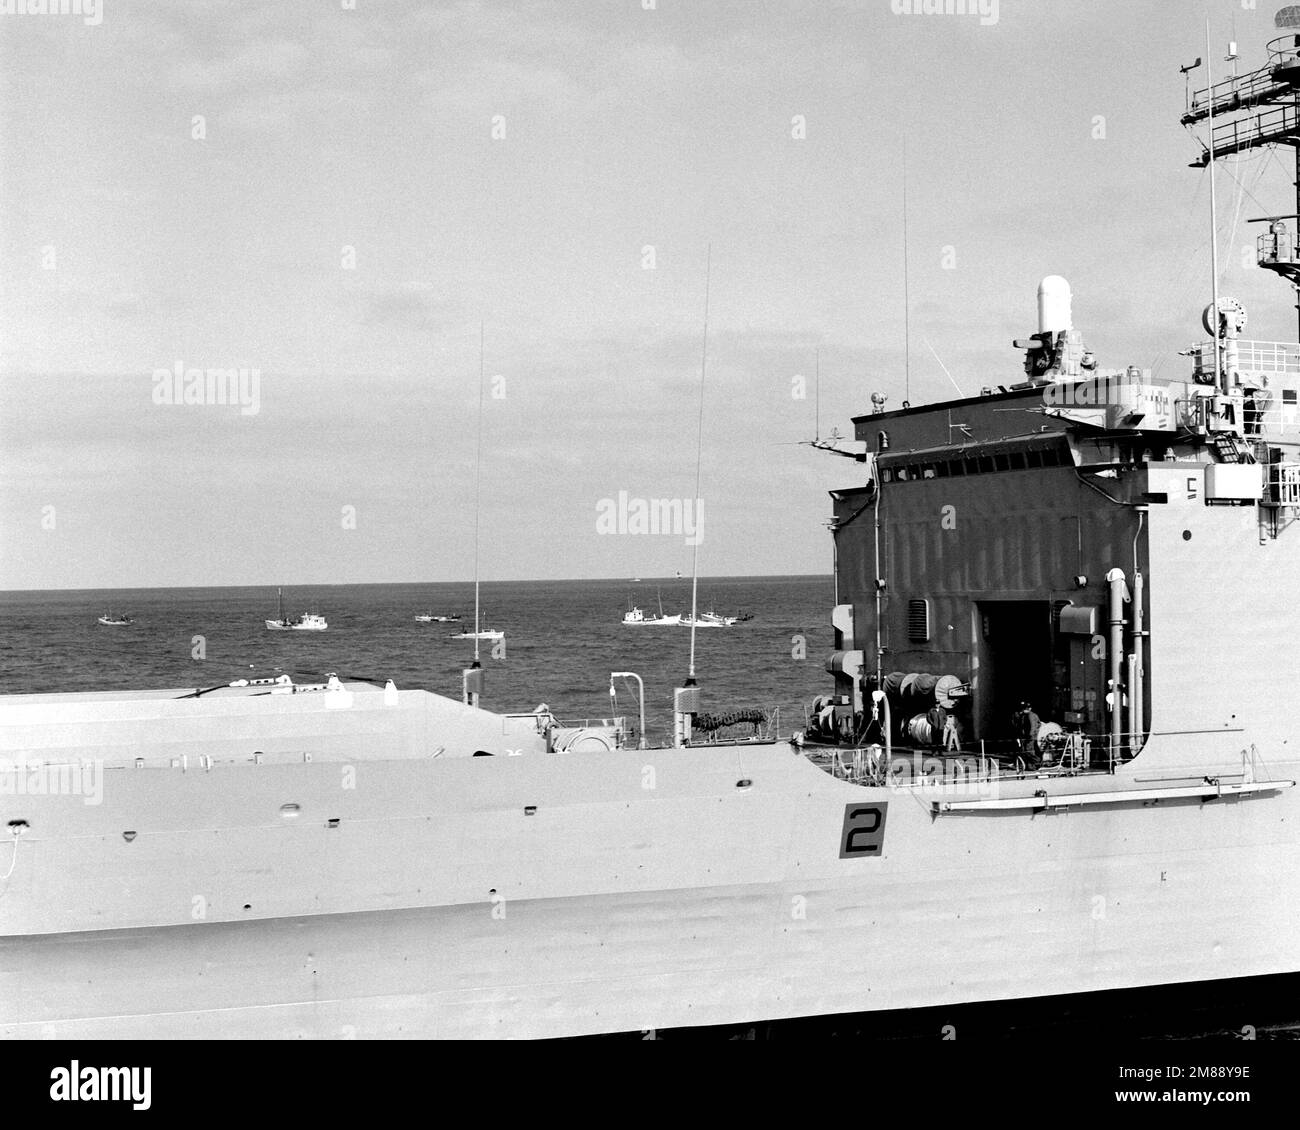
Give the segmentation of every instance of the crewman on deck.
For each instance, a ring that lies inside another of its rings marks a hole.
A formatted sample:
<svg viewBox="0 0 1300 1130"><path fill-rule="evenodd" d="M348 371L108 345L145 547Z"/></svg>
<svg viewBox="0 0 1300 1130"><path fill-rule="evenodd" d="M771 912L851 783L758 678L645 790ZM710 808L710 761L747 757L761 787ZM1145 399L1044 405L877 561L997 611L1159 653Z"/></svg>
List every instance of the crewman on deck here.
<svg viewBox="0 0 1300 1130"><path fill-rule="evenodd" d="M947 713L944 723L942 736L945 751L960 751L960 738L956 716L951 713Z"/></svg>
<svg viewBox="0 0 1300 1130"><path fill-rule="evenodd" d="M1022 701L1013 719L1013 731L1018 741L1020 750L1027 764L1036 765L1039 759L1037 743L1038 735L1041 725L1041 720L1028 701Z"/></svg>

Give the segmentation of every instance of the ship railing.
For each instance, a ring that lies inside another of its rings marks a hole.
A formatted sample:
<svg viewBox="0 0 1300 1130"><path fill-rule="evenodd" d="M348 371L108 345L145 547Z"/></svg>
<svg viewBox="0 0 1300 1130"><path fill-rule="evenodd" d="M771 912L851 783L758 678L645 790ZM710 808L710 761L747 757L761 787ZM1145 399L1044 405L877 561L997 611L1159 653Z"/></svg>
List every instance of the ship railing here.
<svg viewBox="0 0 1300 1130"><path fill-rule="evenodd" d="M627 730L627 716L618 716L610 718L559 719L551 715L551 720L556 727L564 729L605 729L614 728ZM532 715L525 714L518 717L532 717Z"/></svg>
<svg viewBox="0 0 1300 1130"><path fill-rule="evenodd" d="M1268 469L1269 473L1267 484L1266 501L1275 506L1293 508L1300 508L1300 462L1278 462L1269 464Z"/></svg>
<svg viewBox="0 0 1300 1130"><path fill-rule="evenodd" d="M1111 755L1109 733L1064 732L1060 740L1029 753L1022 750L1017 740L979 743L978 747L952 750L894 746L889 754L879 745L848 747L806 747L805 755L836 778L858 785L900 788L922 787L983 788L999 781L1109 774L1120 763L1132 760L1140 751L1147 736L1121 732L1118 758Z"/></svg>
<svg viewBox="0 0 1300 1130"><path fill-rule="evenodd" d="M1236 339L1237 368L1244 374L1248 372L1267 376L1292 375L1300 377L1300 343ZM1211 379L1215 370L1214 357L1215 346L1213 341L1205 341L1194 346L1190 353L1195 374Z"/></svg>
<svg viewBox="0 0 1300 1130"><path fill-rule="evenodd" d="M1295 403L1278 404L1273 398L1262 399L1256 394L1243 402L1240 420L1233 420L1233 429L1258 446L1254 454L1254 462L1268 462L1267 440L1300 435L1300 411ZM1194 397L1176 404L1177 418L1183 427L1196 431L1218 431L1223 429L1223 422L1215 413L1211 397Z"/></svg>
<svg viewBox="0 0 1300 1130"><path fill-rule="evenodd" d="M1294 33L1275 38L1266 45L1269 61L1269 69L1300 59L1300 48L1296 43L1296 37Z"/></svg>
<svg viewBox="0 0 1300 1130"><path fill-rule="evenodd" d="M1273 94L1287 87L1271 74L1273 68L1296 57L1292 37L1284 37L1268 44L1269 65L1243 75L1234 75L1215 83L1212 87L1189 92L1184 119L1189 122L1199 120L1205 116L1212 102L1217 113L1228 113L1235 106L1239 107L1263 96Z"/></svg>
<svg viewBox="0 0 1300 1130"><path fill-rule="evenodd" d="M1295 264L1300 262L1300 255L1294 235L1288 231L1268 232L1256 237L1257 265L1264 266Z"/></svg>
<svg viewBox="0 0 1300 1130"><path fill-rule="evenodd" d="M1296 130L1300 117L1294 105L1287 104L1258 110L1248 119L1230 119L1216 124L1213 130L1212 144L1217 157L1245 151L1283 138Z"/></svg>

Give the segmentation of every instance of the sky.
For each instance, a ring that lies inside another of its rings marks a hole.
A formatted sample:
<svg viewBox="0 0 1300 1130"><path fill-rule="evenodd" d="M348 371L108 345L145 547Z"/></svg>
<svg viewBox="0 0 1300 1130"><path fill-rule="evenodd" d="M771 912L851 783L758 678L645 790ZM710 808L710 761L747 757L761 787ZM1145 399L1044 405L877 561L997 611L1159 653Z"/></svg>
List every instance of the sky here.
<svg viewBox="0 0 1300 1130"><path fill-rule="evenodd" d="M860 466L798 444L868 411L872 391L919 404L1022 378L1012 339L1034 331L1037 280L1060 273L1073 284L1075 321L1100 363L1180 376L1210 293L1208 174L1188 167L1199 146L1180 123L1186 88L1179 67L1204 54L1208 16L1217 78L1236 39L1243 71L1263 64L1277 6L1262 0L1002 0L991 13L926 14L899 0L435 0L103 1L96 21L86 14L0 13L0 589L466 580L478 562L484 580L689 575L695 550L704 576L828 572L830 490L858 485ZM1221 289L1247 304L1251 338L1295 340L1295 312L1286 285L1253 266L1254 216L1295 211L1289 149L1222 162L1218 170ZM702 537L602 522L620 498L703 503ZM246 370L244 403L165 403L176 370ZM911 372L904 347L903 153L906 149Z"/></svg>

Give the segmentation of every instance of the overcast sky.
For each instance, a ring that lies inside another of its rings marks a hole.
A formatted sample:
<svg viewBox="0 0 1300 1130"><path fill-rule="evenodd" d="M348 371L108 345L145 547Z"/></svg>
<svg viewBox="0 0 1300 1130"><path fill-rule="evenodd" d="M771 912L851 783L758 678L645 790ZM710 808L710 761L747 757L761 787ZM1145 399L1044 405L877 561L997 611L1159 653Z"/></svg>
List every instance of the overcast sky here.
<svg viewBox="0 0 1300 1130"><path fill-rule="evenodd" d="M935 353L966 392L1021 377L1011 338L1033 332L1038 278L1060 272L1074 284L1075 320L1104 367L1137 364L1180 374L1209 292L1207 174L1187 168L1198 147L1179 123L1185 87L1177 68L1204 53L1204 16L1213 18L1216 68L1235 37L1246 69L1262 64L1276 4L1222 0L1000 0L995 23L973 15L898 14L882 0L573 0L519 3L313 0L170 2L103 0L102 16L0 14L0 588L460 580L472 575L480 321L486 333L481 560L485 579L663 575L691 569L684 537L599 533L602 499L693 498L706 250L712 251L700 565L706 575L827 571L829 490L857 482L858 465L793 444L814 434L813 355L820 350L822 432L868 410L872 390L904 399L902 149L908 139L913 402L954 395ZM1222 287L1250 308L1250 337L1295 339L1295 316L1286 286L1248 264L1255 215L1294 211L1287 150L1220 166ZM258 407L157 404L155 372L175 367L259 370Z"/></svg>

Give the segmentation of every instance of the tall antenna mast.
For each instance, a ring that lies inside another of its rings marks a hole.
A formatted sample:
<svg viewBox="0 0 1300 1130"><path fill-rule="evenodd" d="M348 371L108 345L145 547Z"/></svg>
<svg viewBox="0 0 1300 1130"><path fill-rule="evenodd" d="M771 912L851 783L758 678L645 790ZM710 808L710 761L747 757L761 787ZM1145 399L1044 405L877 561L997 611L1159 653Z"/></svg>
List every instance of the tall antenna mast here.
<svg viewBox="0 0 1300 1130"><path fill-rule="evenodd" d="M903 257L904 277L905 326L905 407L910 406L910 313L908 207L907 144L906 136L903 137L903 147L902 171L903 179L903 227L904 253Z"/></svg>
<svg viewBox="0 0 1300 1130"><path fill-rule="evenodd" d="M815 353L815 442L819 441L820 437L820 382L819 349Z"/></svg>
<svg viewBox="0 0 1300 1130"><path fill-rule="evenodd" d="M702 540L700 494L704 413L704 403L710 282L711 278L711 241L706 252L706 280L702 344L700 390L697 435L697 452L695 490L696 528L693 550L692 603L688 686L695 682L695 666L698 582L698 557L699 545Z"/></svg>
<svg viewBox="0 0 1300 1130"><path fill-rule="evenodd" d="M1208 128L1209 132L1208 169L1210 189L1212 293L1211 321L1213 326L1215 365L1215 384L1226 392L1222 363L1220 324L1218 252L1217 247L1217 202L1215 182L1214 123L1214 84L1212 74L1212 58L1210 48L1210 20L1206 18L1206 56L1207 82L1210 94L1208 105Z"/></svg>
<svg viewBox="0 0 1300 1130"><path fill-rule="evenodd" d="M474 636L474 665L478 667L480 656L480 589L479 566L480 500L482 435L484 396L484 324L481 320L480 329L480 357L479 392L476 455L475 497L474 579L475 607Z"/></svg>

